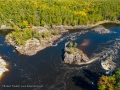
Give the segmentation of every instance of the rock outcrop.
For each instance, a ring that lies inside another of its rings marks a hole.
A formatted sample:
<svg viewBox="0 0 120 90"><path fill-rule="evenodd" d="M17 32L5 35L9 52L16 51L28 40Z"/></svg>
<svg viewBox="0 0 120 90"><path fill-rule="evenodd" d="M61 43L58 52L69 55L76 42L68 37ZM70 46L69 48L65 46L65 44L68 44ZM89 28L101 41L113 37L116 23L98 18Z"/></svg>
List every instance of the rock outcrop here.
<svg viewBox="0 0 120 90"><path fill-rule="evenodd" d="M49 32L48 28L50 28L46 26L46 27L37 26L39 27L35 26L33 26L32 29L37 31L38 33L42 34L44 32Z"/></svg>
<svg viewBox="0 0 120 90"><path fill-rule="evenodd" d="M82 63L88 62L89 60L90 59L86 56L88 55L86 55L79 49L71 47L65 47L64 60L65 63L72 64L76 64L80 65ZM71 51L72 49L72 53Z"/></svg>
<svg viewBox="0 0 120 90"><path fill-rule="evenodd" d="M96 32L100 34L107 34L111 32L109 31L111 30L107 29L101 25L97 25L99 26L92 28L92 31Z"/></svg>
<svg viewBox="0 0 120 90"><path fill-rule="evenodd" d="M20 53L26 55L33 55L37 53L38 49L38 48L40 45L40 43L38 39L34 38L32 39L27 40L25 45L21 45L17 46L19 45L14 45L16 50Z"/></svg>
<svg viewBox="0 0 120 90"><path fill-rule="evenodd" d="M26 45L19 45L15 44L15 43L12 39L7 36L6 37L6 42L7 42L14 47L15 47L15 48L20 54L27 55L29 56L34 55L39 51L51 46L52 46L53 42L61 37L61 35L54 35L54 36L46 38L41 41L43 43L39 43L41 42L37 39L35 38L28 39L25 44Z"/></svg>
<svg viewBox="0 0 120 90"><path fill-rule="evenodd" d="M53 26L52 29L57 30L61 30L59 31L63 30L61 31L72 30L76 29L79 30L91 30L100 34L107 34L111 32L109 31L111 30L107 29L101 25L97 24L93 25L79 25L71 26L63 25L57 26Z"/></svg>
<svg viewBox="0 0 120 90"><path fill-rule="evenodd" d="M85 25L81 25L69 26L65 25L55 26L53 24L52 29L57 30L65 30L63 31L73 29L78 29L83 30L90 29L92 27Z"/></svg>
<svg viewBox="0 0 120 90"><path fill-rule="evenodd" d="M7 37L5 38L7 43L13 46L20 54L27 55L29 56L34 55L39 51L51 46L52 46L55 41L62 37L62 34L66 33L64 32L58 31L57 35L55 32L57 32L55 30L51 30L50 32L49 27L45 26L47 27L43 27L37 26L39 27L34 26L33 28L32 26L32 29L37 31L39 35L40 33L41 37L43 35L40 40L37 40L39 39L34 37L27 40L26 40L24 45L20 45L19 43L19 45L15 42L14 38L10 38L12 37L12 34L11 33L5 36ZM45 38L44 36L45 34L46 36ZM48 36L47 37L48 34L50 35ZM54 33L56 34L53 34Z"/></svg>
<svg viewBox="0 0 120 90"><path fill-rule="evenodd" d="M7 63L3 60L1 56L0 57L0 78L4 72L8 71L9 70L5 67L7 67Z"/></svg>
<svg viewBox="0 0 120 90"><path fill-rule="evenodd" d="M103 60L101 63L101 64L103 68L103 69L111 71L114 70L115 66L115 64L112 60L112 57L107 58L104 62Z"/></svg>

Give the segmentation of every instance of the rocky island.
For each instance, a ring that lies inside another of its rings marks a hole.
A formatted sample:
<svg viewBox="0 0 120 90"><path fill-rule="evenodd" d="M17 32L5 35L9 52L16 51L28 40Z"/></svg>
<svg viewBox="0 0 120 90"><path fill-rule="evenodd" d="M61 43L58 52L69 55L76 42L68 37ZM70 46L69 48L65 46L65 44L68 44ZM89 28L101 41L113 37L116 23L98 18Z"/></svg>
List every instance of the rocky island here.
<svg viewBox="0 0 120 90"><path fill-rule="evenodd" d="M88 62L90 60L87 56L87 55L83 53L83 51L77 48L76 49L77 43L74 43L74 45L71 41L69 44L70 45L66 45L64 51L65 49L64 58L64 62L70 64L78 64L78 65Z"/></svg>
<svg viewBox="0 0 120 90"><path fill-rule="evenodd" d="M89 58L83 51L77 48L77 43L69 42L68 41L65 45L64 52L64 57L63 55L64 59L64 63L69 64L83 65L85 65L93 62L99 59L101 57L97 56L92 57L94 58Z"/></svg>
<svg viewBox="0 0 120 90"><path fill-rule="evenodd" d="M19 53L24 55L28 55L30 56L35 54L39 51L42 50L47 47L52 46L53 42L58 39L63 35L59 33L63 33L57 30L51 30L51 31L46 28L42 28L44 27L40 28L38 30L38 28L34 30L32 29L27 29L29 28L22 30L16 30L6 36L6 41L16 49Z"/></svg>
<svg viewBox="0 0 120 90"><path fill-rule="evenodd" d="M0 78L2 76L4 72L8 71L7 67L7 63L3 60L1 56L0 57Z"/></svg>

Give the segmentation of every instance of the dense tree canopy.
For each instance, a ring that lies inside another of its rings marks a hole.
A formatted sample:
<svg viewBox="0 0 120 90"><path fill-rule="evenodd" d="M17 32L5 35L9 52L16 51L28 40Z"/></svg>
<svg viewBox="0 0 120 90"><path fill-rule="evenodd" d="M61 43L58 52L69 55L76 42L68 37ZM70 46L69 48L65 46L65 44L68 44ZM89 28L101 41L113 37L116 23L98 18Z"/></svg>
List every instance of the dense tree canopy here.
<svg viewBox="0 0 120 90"><path fill-rule="evenodd" d="M41 41L42 37L43 36L39 34L36 30L29 29L25 29L23 30L16 30L12 32L9 34L9 39L10 37L13 41L14 39L15 44L18 45L23 45L27 42L25 41L32 38L35 38Z"/></svg>
<svg viewBox="0 0 120 90"><path fill-rule="evenodd" d="M98 89L101 90L120 90L120 68L118 68L116 73L111 76L104 76L104 75L100 77L98 84Z"/></svg>
<svg viewBox="0 0 120 90"><path fill-rule="evenodd" d="M40 25L44 26L45 25L51 25L49 26L56 25L75 25L88 24L95 23L99 21L106 20L115 20L119 18L120 18L120 1L118 0L1 0L0 3L0 24L14 25L14 24L22 28L23 26L24 28L24 24L29 24L38 26Z"/></svg>

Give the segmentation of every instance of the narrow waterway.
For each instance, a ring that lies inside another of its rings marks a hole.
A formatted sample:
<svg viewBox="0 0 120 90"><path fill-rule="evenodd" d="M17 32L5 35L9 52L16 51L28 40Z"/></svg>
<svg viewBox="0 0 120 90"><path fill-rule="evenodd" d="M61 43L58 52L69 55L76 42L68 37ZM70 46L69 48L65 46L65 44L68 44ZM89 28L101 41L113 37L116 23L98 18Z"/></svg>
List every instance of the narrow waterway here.
<svg viewBox="0 0 120 90"><path fill-rule="evenodd" d="M111 30L111 33L107 34L98 34L89 30L88 31L72 30L66 35L62 38L58 42L57 46L55 46L49 47L37 53L36 55L32 56L24 56L15 51L13 47L9 45L5 42L5 36L8 32L0 31L0 55L8 62L9 62L11 67L9 73L5 73L3 78L0 81L0 90L96 90L97 88L97 81L99 77L101 74L105 74L106 71L102 68L100 62L110 56L114 57L113 58L114 63L115 62L117 67L119 67L120 65L120 56L119 58L120 50L120 27L119 25L111 24L104 24L105 27ZM62 58L64 46L66 42L71 40L71 41L79 43L78 44L78 48L82 50L85 53L91 58L98 56L100 56L99 60L96 61L88 65L68 65L63 63L63 59Z"/></svg>

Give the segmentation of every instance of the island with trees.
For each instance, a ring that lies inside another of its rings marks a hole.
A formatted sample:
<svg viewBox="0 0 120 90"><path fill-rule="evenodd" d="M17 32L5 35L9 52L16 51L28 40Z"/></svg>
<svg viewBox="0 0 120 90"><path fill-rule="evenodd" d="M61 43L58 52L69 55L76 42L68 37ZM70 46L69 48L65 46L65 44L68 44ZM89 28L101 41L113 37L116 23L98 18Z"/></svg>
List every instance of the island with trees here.
<svg viewBox="0 0 120 90"><path fill-rule="evenodd" d="M79 64L77 65L83 64L89 61L90 60L87 56L87 55L83 53L83 51L77 48L77 43L69 42L71 43L69 43L65 45L64 54L64 62L70 64Z"/></svg>
<svg viewBox="0 0 120 90"><path fill-rule="evenodd" d="M21 29L13 31L6 36L6 42L7 42L14 47L15 47L15 48L19 53L24 55L28 55L30 56L35 54L39 51L42 50L47 47L52 46L53 42L58 39L63 35L58 33L63 33L57 30L47 30L46 28L42 28L43 30L40 29L40 31L38 30L34 30L30 28L25 28L23 29L21 31Z"/></svg>

